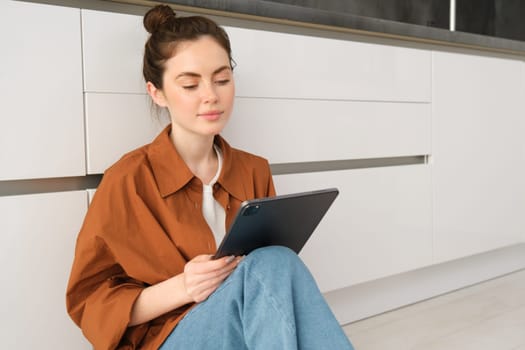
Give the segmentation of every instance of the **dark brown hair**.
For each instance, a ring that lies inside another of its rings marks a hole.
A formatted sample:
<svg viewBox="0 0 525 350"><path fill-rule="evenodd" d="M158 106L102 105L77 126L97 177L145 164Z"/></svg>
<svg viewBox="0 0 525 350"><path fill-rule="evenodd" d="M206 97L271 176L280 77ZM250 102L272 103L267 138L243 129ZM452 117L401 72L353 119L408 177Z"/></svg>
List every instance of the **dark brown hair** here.
<svg viewBox="0 0 525 350"><path fill-rule="evenodd" d="M148 11L144 16L143 23L146 30L151 34L145 45L143 64L143 75L145 80L154 84L157 88L162 89L163 85L162 79L165 68L165 62L173 56L178 44L185 41L193 41L207 35L212 37L227 53L230 60L230 66L233 66L230 43L226 32L215 22L207 18L200 16L177 17L174 11L167 5L157 5Z"/></svg>

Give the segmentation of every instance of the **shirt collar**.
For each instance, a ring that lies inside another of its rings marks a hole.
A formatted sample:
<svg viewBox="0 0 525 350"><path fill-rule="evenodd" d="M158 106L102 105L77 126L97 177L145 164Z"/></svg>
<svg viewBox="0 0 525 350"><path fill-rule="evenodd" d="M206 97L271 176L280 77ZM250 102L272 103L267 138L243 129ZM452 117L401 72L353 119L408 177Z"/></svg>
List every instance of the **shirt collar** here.
<svg viewBox="0 0 525 350"><path fill-rule="evenodd" d="M222 171L217 181L226 191L239 200L243 201L247 199L246 192L244 185L248 182L242 178L243 171L241 171L241 162L235 158L235 150L219 135L215 135L215 142L219 147L222 153L223 158Z"/></svg>
<svg viewBox="0 0 525 350"><path fill-rule="evenodd" d="M195 177L177 151L170 138L171 125L168 125L155 139L151 144L148 151L148 156L156 182L157 182L161 196L165 197L178 191L184 187ZM246 199L246 192L243 185L240 169L235 169L233 148L220 136L216 134L214 142L219 146L223 156L222 170L217 181L223 188L233 196L242 201Z"/></svg>

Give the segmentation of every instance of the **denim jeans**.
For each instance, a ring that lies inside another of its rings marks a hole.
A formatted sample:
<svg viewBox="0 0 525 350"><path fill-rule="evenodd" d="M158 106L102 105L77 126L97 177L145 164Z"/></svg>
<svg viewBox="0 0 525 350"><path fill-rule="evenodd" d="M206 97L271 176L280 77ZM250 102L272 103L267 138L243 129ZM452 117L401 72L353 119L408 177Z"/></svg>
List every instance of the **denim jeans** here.
<svg viewBox="0 0 525 350"><path fill-rule="evenodd" d="M162 350L182 349L233 350L251 349L272 350L305 349L353 350L352 346L325 301L310 273L297 255L287 248L274 246L256 250L246 256L236 269L209 298L192 309L175 328L161 347Z"/></svg>

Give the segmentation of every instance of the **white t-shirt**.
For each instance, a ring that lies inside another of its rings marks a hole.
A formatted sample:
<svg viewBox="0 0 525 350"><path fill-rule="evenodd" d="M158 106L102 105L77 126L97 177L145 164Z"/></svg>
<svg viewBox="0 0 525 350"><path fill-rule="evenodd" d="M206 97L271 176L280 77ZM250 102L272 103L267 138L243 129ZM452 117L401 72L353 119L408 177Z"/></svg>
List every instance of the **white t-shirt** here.
<svg viewBox="0 0 525 350"><path fill-rule="evenodd" d="M217 180L221 172L222 164L223 160L221 150L214 144L214 149L217 155L218 161L218 168L216 174L209 184L203 184L203 196L202 209L203 215L214 235L217 245L219 245L225 235L225 220L226 216L224 208L216 201L213 195L213 187Z"/></svg>

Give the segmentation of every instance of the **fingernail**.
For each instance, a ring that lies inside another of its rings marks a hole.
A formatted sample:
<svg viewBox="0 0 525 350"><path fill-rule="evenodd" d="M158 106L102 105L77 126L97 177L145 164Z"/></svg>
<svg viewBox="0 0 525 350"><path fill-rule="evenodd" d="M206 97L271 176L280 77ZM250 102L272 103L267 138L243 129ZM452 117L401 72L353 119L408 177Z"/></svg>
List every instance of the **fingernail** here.
<svg viewBox="0 0 525 350"><path fill-rule="evenodd" d="M227 263L231 263L235 258L235 256L231 255L233 256L229 256L226 260Z"/></svg>

